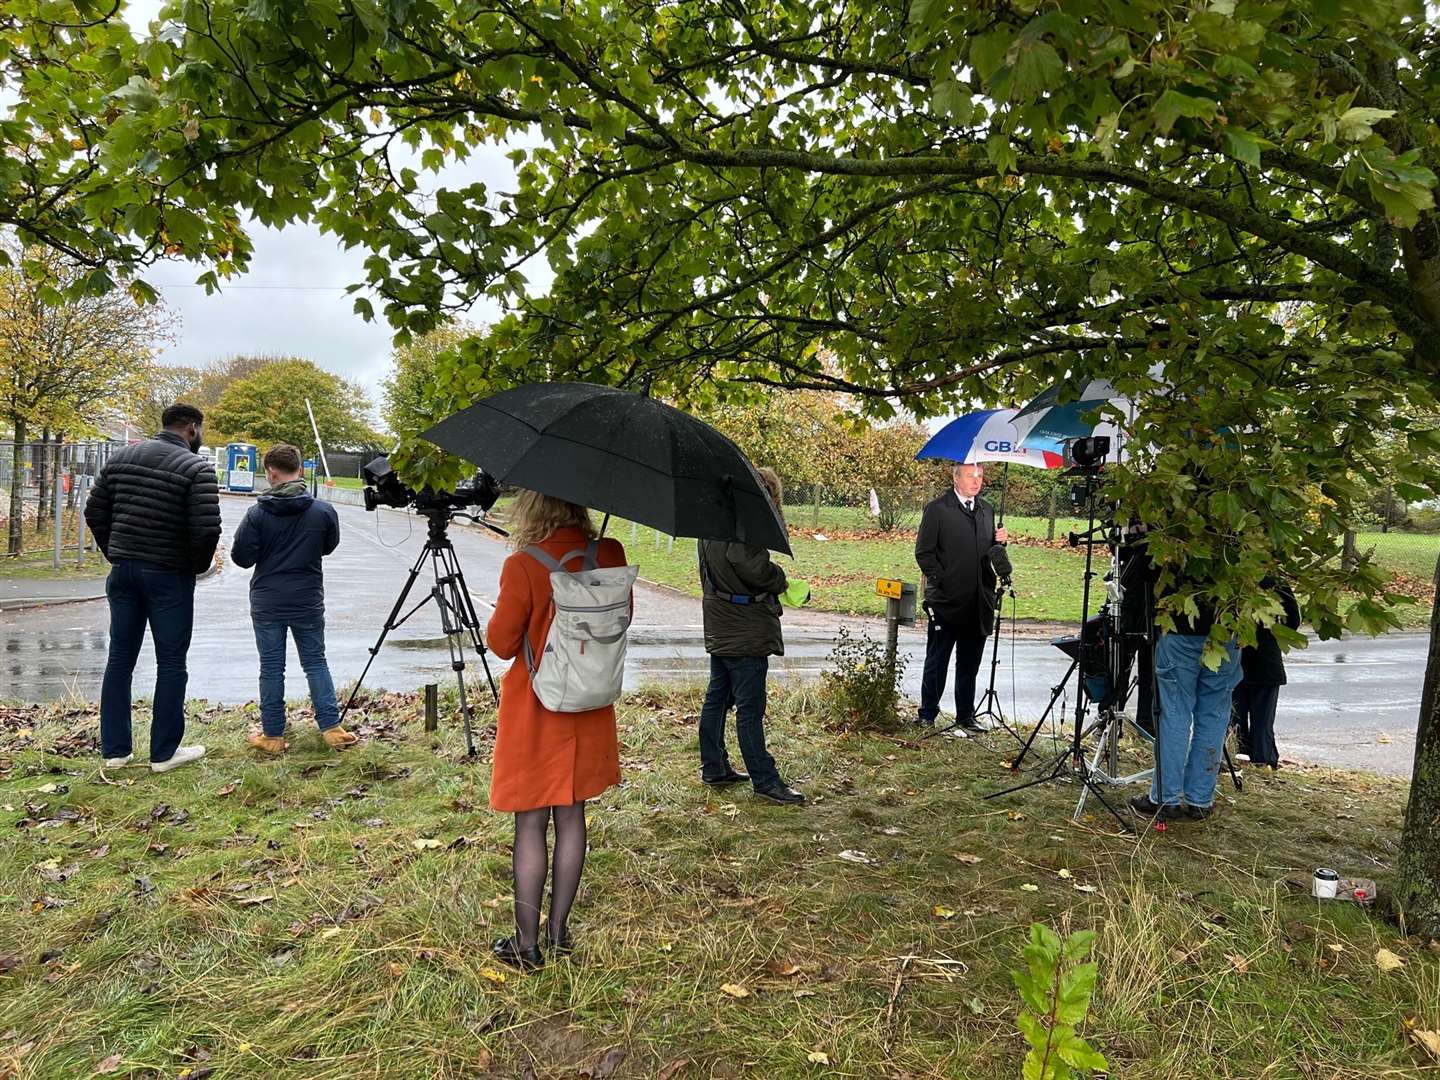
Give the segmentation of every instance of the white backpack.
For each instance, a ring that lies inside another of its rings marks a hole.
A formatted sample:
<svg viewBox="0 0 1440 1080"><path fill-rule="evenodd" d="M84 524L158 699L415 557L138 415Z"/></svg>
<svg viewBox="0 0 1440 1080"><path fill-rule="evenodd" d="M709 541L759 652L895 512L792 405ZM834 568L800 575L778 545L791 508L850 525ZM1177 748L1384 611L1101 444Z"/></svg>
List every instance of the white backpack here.
<svg viewBox="0 0 1440 1080"><path fill-rule="evenodd" d="M621 695L628 628L631 621L631 595L639 567L597 568L598 540L592 540L585 550L574 550L556 561L536 545L523 549L550 571L553 617L539 660L534 656L527 633L524 640L524 653L534 692L544 707L555 712L581 712L613 704ZM583 568L573 572L563 569L566 562L583 555Z"/></svg>

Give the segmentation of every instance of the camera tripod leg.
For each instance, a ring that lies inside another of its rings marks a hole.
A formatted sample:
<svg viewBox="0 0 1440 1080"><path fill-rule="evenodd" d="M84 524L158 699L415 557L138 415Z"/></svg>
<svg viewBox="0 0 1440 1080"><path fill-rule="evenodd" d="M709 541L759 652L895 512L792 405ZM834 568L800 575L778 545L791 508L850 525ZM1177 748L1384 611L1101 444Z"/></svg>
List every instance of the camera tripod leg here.
<svg viewBox="0 0 1440 1080"><path fill-rule="evenodd" d="M441 614L442 631L445 636L451 659L451 666L457 679L458 695L468 755L474 757L475 751L471 711L467 696L464 674L466 664L461 634L467 627L455 623L454 616L458 615L462 624L464 615L454 609L454 598L444 595L450 584L448 580L438 581L432 588L432 595Z"/></svg>
<svg viewBox="0 0 1440 1080"><path fill-rule="evenodd" d="M469 632L474 649L481 662L494 701L498 704L499 696L493 673L488 662L488 652L473 601L458 560L452 548L448 550L449 576L454 581L458 612L462 622Z"/></svg>
<svg viewBox="0 0 1440 1080"><path fill-rule="evenodd" d="M998 589L995 618L992 630L992 653L988 686L974 715L974 720L993 719L999 726L1005 726L1005 719L998 694L995 688L998 666L998 652L1002 626L1004 600L1008 582L1002 581Z"/></svg>
<svg viewBox="0 0 1440 1080"><path fill-rule="evenodd" d="M1062 694L1071 677L1078 668L1079 659L1072 659L1070 666L1058 684L1053 687L1050 700L1041 716L1022 745L1020 752L1012 761L1010 766L1011 772L1018 772L1022 761L1033 748L1033 744ZM997 791L996 795L1005 793ZM994 797L987 794L986 798Z"/></svg>
<svg viewBox="0 0 1440 1080"><path fill-rule="evenodd" d="M401 618L397 618L417 579L428 552L428 546L419 555L410 570L407 579L388 616L374 645L369 650L369 659L355 683L344 707L341 711L342 723L354 703L370 669L389 633L407 620L418 607Z"/></svg>

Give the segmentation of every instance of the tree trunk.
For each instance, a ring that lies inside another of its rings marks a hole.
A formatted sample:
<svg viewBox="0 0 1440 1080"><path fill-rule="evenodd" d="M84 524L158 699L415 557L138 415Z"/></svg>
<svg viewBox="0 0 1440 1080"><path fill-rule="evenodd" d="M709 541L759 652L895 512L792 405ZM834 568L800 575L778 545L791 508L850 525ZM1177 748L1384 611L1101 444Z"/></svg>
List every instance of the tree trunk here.
<svg viewBox="0 0 1440 1080"><path fill-rule="evenodd" d="M1410 791L1401 840L1394 897L1396 910L1402 915L1408 932L1440 938L1440 560L1437 560L1435 579L1437 591L1432 610L1429 652L1423 686Z"/></svg>
<svg viewBox="0 0 1440 1080"><path fill-rule="evenodd" d="M1356 533L1348 528L1343 534L1342 543L1342 554L1341 563L1342 569L1349 571L1354 569L1357 559Z"/></svg>
<svg viewBox="0 0 1440 1080"><path fill-rule="evenodd" d="M24 524L23 502L24 476L22 456L28 431L25 418L12 416L13 431L12 448L12 469L9 510L8 544L7 549L10 555L19 555L23 547Z"/></svg>

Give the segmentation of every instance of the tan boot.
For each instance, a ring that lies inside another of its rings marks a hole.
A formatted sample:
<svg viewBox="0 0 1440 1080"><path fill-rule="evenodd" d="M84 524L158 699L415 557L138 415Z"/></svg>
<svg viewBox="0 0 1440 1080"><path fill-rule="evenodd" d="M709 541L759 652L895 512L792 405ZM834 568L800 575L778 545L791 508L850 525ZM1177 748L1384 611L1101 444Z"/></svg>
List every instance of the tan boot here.
<svg viewBox="0 0 1440 1080"><path fill-rule="evenodd" d="M265 735L261 732L252 732L247 736L247 741L250 746L270 755L281 755L290 747L283 737Z"/></svg>
<svg viewBox="0 0 1440 1080"><path fill-rule="evenodd" d="M337 750L342 750L359 742L357 736L347 731L342 727L337 725L322 732L322 737L328 746Z"/></svg>

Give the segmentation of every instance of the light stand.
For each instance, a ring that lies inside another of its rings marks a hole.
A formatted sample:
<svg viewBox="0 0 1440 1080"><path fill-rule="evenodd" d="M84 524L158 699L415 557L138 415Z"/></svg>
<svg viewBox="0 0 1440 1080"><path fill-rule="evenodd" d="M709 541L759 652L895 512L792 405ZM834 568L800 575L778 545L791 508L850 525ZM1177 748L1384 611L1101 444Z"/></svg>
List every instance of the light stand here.
<svg viewBox="0 0 1440 1080"><path fill-rule="evenodd" d="M462 634L468 634L473 648L479 657L494 700L498 703L498 692L489 664L478 617L448 532L448 525L454 517L464 516L505 535L502 531L471 515L460 514L446 506L418 510L428 521L427 540L410 571L406 582L389 614L374 646L369 649L370 656L341 713L342 720L353 705L369 670L390 632L402 625L431 600L439 610L442 628L450 651L451 669L455 671L468 755L475 756L471 712L464 675L466 664ZM400 613L427 559L431 566L434 582L427 595L404 615Z"/></svg>
<svg viewBox="0 0 1440 1080"><path fill-rule="evenodd" d="M1072 743L1069 753L1058 755L1051 770L1035 779L986 795L986 799L996 798L1045 783L1059 780L1068 773L1074 776L1111 814L1125 831L1134 832L1131 826L1105 798L1099 787L1099 783L1084 756L1083 739L1088 733L1084 726L1084 716L1090 700L1083 671L1077 685ZM1084 493L1088 522L1083 539L1086 549L1078 654L1071 668L1072 672L1081 666L1080 657L1084 656L1087 647L1085 637L1089 614L1095 540L1095 499L1099 463L1080 469L1084 479ZM1027 741L1025 751L1029 749L1044 722L1043 716ZM1012 770L1018 768L1018 759L1012 765ZM1072 543L1081 542L1072 534Z"/></svg>

